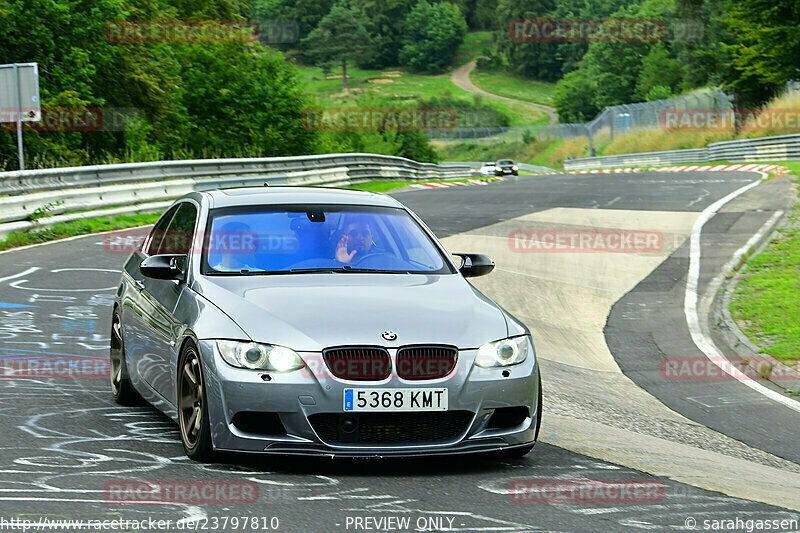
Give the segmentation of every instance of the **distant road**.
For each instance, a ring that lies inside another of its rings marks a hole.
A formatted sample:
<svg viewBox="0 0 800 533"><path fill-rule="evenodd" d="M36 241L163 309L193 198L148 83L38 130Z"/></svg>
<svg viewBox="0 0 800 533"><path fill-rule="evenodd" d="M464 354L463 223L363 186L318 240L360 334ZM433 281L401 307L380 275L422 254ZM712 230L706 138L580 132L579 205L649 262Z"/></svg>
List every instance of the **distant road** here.
<svg viewBox="0 0 800 533"><path fill-rule="evenodd" d="M476 60L473 60L454 70L451 74L451 81L460 88L469 92L490 98L502 100L515 103L521 105L532 107L547 114L549 118L549 124L556 124L558 121L558 115L555 108L544 105L511 98L490 93L474 85L470 79L470 74L476 65Z"/></svg>

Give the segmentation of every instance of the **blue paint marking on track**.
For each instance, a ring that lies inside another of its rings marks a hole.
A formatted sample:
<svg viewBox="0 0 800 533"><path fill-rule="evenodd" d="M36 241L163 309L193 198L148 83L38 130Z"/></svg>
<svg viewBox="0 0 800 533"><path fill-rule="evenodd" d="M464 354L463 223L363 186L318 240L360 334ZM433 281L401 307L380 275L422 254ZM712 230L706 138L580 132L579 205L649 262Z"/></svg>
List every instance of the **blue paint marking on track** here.
<svg viewBox="0 0 800 533"><path fill-rule="evenodd" d="M0 309L7 308L25 308L38 307L24 304L8 303L4 303L0 302Z"/></svg>

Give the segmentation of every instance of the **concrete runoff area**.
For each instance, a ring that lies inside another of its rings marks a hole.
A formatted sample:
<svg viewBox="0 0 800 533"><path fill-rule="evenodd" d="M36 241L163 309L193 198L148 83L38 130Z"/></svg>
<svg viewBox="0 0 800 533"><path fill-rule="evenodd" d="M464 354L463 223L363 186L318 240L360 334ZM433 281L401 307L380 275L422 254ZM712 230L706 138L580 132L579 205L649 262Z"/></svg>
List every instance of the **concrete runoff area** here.
<svg viewBox="0 0 800 533"><path fill-rule="evenodd" d="M593 369L619 371L618 366L605 345L602 329L612 305L669 256L688 235L698 213L562 208L555 208L519 217L471 232L446 238L444 242L448 250L480 250L494 259L497 265L496 274L473 280L475 286L488 294L532 329L538 350L542 357L569 364ZM663 246L658 250L646 253L628 253L606 252L595 249L573 251L568 248L554 251L546 249L515 248L513 233L520 230L535 231L540 239L548 232L576 232L591 236L595 231L648 228L663 235Z"/></svg>
<svg viewBox="0 0 800 533"><path fill-rule="evenodd" d="M747 498L800 511L800 466L749 447L673 412L622 374L607 346L603 331L611 306L665 261L688 237L698 213L680 212L553 208L446 238L443 242L449 250L481 251L496 260L498 274L474 279L472 283L525 323L531 330L543 368L546 403L554 395L559 397L559 414L545 407L541 440L586 455L736 497ZM515 248L511 235L519 229L539 230L540 236L548 230L582 230L587 233L625 228L646 228L663 234L663 247L653 253L627 253L596 251L557 251L525 252ZM694 436L691 443L678 434L656 436L647 427L657 418ZM552 371L573 367L574 380L559 380L557 389L548 388ZM628 427L620 427L620 416L608 418L604 413L622 413ZM593 418L575 418L574 411L593 412Z"/></svg>

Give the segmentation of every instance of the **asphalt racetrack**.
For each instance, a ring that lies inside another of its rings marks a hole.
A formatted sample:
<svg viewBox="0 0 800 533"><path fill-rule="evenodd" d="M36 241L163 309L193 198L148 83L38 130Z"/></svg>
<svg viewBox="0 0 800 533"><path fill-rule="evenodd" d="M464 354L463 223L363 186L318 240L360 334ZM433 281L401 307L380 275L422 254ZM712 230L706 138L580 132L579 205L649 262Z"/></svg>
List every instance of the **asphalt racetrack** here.
<svg viewBox="0 0 800 533"><path fill-rule="evenodd" d="M544 412L540 441L526 458L515 460L463 457L409 460L339 460L225 455L215 464L196 464L184 456L177 426L151 406L124 408L113 403L107 379L16 379L5 370L23 359L77 356L102 363L108 356L111 305L125 255L110 253L107 236L89 236L0 254L0 355L4 370L0 385L0 519L169 520L169 530L204 529L251 531L538 531L701 530L705 521L741 520L800 521L800 412L734 380L667 379L658 363L665 357L704 358L692 341L684 313L684 294L691 257L688 241L702 212L716 201L761 178L760 174L736 172L687 172L676 174L650 173L525 176L483 186L401 191L393 195L420 215L451 252L487 252L498 264L493 273L473 283L530 326L543 374ZM723 206L702 229L698 292L703 293L724 263L785 204L789 188L788 177L762 183ZM150 482L230 481L252 491L253 499L211 502L122 501L115 488ZM657 243L646 250L561 252L527 247L531 233L622 230L657 235ZM643 496L625 499L608 491L573 499L520 490L565 481L594 481L601 487L640 483L658 489Z"/></svg>

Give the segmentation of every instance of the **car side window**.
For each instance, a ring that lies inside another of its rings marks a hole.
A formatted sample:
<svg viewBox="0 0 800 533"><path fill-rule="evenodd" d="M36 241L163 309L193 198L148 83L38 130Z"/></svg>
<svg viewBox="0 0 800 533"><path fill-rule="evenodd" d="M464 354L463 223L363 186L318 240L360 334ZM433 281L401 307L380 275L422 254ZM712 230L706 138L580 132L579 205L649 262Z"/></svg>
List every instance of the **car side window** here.
<svg viewBox="0 0 800 533"><path fill-rule="evenodd" d="M168 211L165 215L160 218L151 232L145 253L148 255L153 255L157 254L167 229L177 210L177 205Z"/></svg>
<svg viewBox="0 0 800 533"><path fill-rule="evenodd" d="M194 231L197 218L197 208L191 203L185 202L180 205L167 230L158 252L160 254L174 254L185 255L189 254L194 237Z"/></svg>

